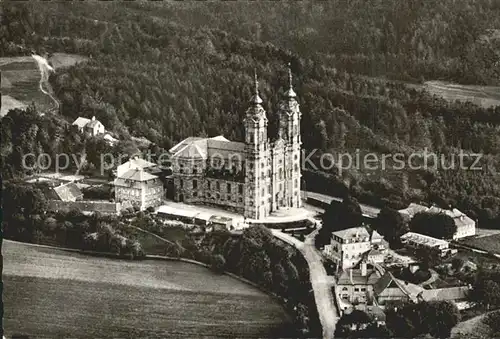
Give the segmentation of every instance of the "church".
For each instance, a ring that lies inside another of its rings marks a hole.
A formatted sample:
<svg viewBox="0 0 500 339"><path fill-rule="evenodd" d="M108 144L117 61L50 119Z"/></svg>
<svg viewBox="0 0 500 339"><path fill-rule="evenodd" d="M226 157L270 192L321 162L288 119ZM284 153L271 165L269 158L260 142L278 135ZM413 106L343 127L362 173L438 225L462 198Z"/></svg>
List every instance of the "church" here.
<svg viewBox="0 0 500 339"><path fill-rule="evenodd" d="M218 206L244 215L245 218L259 220L267 217L273 212L283 208L301 208L300 184L301 180L300 153L301 149L300 122L301 114L292 83L292 73L289 65L288 70L288 88L279 104L279 127L277 140L271 141L268 137L268 121L266 111L259 93L259 84L255 73L255 91L250 101L244 121L245 133L245 142L233 142L221 136L207 138L189 137L173 147L169 151L172 156L172 174L175 192L174 197L177 202Z"/></svg>

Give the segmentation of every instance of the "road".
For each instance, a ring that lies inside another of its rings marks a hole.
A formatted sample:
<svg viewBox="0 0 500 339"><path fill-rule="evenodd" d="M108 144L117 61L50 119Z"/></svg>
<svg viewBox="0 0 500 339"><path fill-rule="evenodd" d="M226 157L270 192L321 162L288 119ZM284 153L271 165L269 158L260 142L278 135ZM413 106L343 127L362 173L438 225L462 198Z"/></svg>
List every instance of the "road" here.
<svg viewBox="0 0 500 339"><path fill-rule="evenodd" d="M274 236L291 245L298 249L303 255L308 263L311 282L314 294L316 305L323 331L323 339L330 339L334 338L335 327L337 322L340 317L339 312L335 306L332 291L332 279L328 277L327 273L322 262L321 255L314 245L314 238L319 229L316 230L307 236L304 243L295 238L276 229L270 229Z"/></svg>

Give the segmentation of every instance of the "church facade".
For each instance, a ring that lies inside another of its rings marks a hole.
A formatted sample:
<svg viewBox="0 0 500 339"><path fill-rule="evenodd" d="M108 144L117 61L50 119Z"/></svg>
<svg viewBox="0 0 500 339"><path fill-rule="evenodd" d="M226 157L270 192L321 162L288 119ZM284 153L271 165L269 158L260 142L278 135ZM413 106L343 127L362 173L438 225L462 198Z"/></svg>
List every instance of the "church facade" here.
<svg viewBox="0 0 500 339"><path fill-rule="evenodd" d="M267 135L268 122L266 111L262 105L262 100L259 94L257 76L255 76L255 91L252 97L244 119L245 135L245 142L232 142L221 136L210 138L188 138L171 148L175 201L197 204L217 205L242 214L248 219L262 219L282 208L301 207L300 183L301 179L300 157L301 147L300 124L301 114L292 85L292 74L289 67L289 87L278 106L279 120L278 138L271 142Z"/></svg>

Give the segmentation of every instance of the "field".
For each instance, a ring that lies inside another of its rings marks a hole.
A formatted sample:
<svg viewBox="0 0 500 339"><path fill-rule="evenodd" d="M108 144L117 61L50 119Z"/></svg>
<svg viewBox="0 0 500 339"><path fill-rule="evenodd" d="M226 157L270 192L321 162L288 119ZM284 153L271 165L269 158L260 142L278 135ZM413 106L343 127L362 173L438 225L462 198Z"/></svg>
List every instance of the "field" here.
<svg viewBox="0 0 500 339"><path fill-rule="evenodd" d="M291 325L283 309L269 297L252 287L224 275L217 275L202 267L180 262L149 261L135 262L98 258L11 242L4 241L4 300L5 306L4 327L7 337L16 334L39 338L158 338L289 337L294 336Z"/></svg>
<svg viewBox="0 0 500 339"><path fill-rule="evenodd" d="M500 105L500 87L467 85L460 85L437 81L430 81L425 83L424 88L432 94L440 96L449 101L453 101L457 100L462 101L469 101L479 106L487 108Z"/></svg>
<svg viewBox="0 0 500 339"><path fill-rule="evenodd" d="M40 72L36 61L30 56L24 56L20 57L4 57L0 58L2 104L0 116L7 114L9 109L18 108L23 108L34 102L37 107L41 110L49 109L54 107L54 103L51 98L40 90ZM88 59L82 56L60 53L55 53L50 57L49 62L57 72L58 68L71 66L78 62L86 61Z"/></svg>
<svg viewBox="0 0 500 339"><path fill-rule="evenodd" d="M480 249L496 253L500 253L500 234L497 234L493 235L476 238L470 239L463 241L464 244Z"/></svg>
<svg viewBox="0 0 500 339"><path fill-rule="evenodd" d="M57 71L58 68L64 67L68 67L80 62L83 62L88 60L88 58L83 56L73 54L59 53L54 53L48 60L52 67Z"/></svg>
<svg viewBox="0 0 500 339"><path fill-rule="evenodd" d="M20 107L21 108L34 102L37 107L43 110L52 108L54 104L50 97L40 91L40 73L36 61L30 57L13 57L9 58L5 57L0 59L0 68L2 75L2 81L1 85L2 95L2 103L1 116L6 115L9 109ZM4 99L8 105L4 108ZM7 95L12 99L4 98Z"/></svg>

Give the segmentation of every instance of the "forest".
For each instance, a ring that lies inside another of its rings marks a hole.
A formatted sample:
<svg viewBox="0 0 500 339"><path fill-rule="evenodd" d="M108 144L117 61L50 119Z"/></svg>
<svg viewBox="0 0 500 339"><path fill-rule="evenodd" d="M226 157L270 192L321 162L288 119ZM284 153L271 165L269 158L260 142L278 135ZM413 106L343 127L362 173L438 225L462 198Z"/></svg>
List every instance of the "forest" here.
<svg viewBox="0 0 500 339"><path fill-rule="evenodd" d="M420 0L404 1L389 0L366 3L361 1L296 2L217 2L43 3L4 4L0 32L2 56L29 55L33 50L45 56L58 51L88 56L90 61L57 71L49 80L61 105L60 115L69 122L79 116L95 116L124 141L130 141L130 136L144 136L159 147L167 149L185 137L222 134L229 139L243 140L242 122L252 90L252 75L255 67L259 77L261 94L270 122L270 136L275 135L277 119L275 111L286 83L286 65L290 61L302 113L302 140L305 149L323 152L352 152L357 149L382 154L400 152L408 155L426 149L449 156L461 151L482 153L482 171L452 170L424 170L386 171L372 175L357 169L341 175L336 171L304 170L306 188L338 196L348 192L360 201L379 206L403 207L411 201L425 201L445 207L452 205L477 218L483 227L498 227L500 223L500 180L495 170L500 168L500 107L486 108L463 102L449 102L428 92L417 84L427 80L442 80L465 84L500 85L499 40L494 35L500 27L500 2L492 0L450 0L437 3Z"/></svg>

